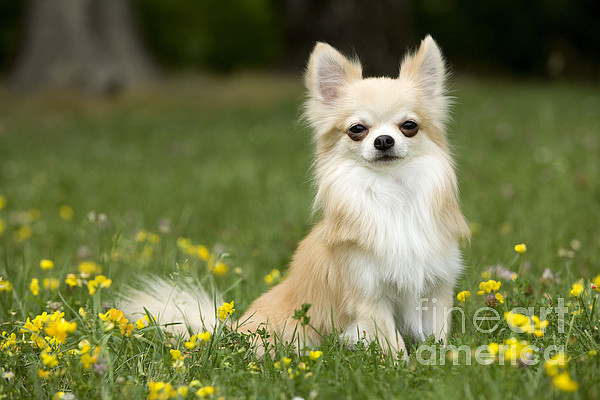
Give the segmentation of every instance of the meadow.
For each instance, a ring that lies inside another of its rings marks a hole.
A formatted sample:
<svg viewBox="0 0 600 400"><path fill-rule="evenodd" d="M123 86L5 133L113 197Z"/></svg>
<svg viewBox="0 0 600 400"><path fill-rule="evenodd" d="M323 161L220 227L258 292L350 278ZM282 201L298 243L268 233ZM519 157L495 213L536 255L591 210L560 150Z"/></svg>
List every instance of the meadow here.
<svg viewBox="0 0 600 400"><path fill-rule="evenodd" d="M327 337L319 349L300 353L291 345L276 345L273 358L257 358L250 338L222 324L213 332L193 332L194 337L170 337L151 317L128 321L114 306L115 294L143 274L151 273L179 280L194 278L217 287L235 311L223 307L223 319L239 316L258 295L283 278L296 245L319 217L312 215L311 134L301 122L302 86L299 77L240 75L229 77L200 76L183 77L112 99L96 99L65 95L22 96L0 89L0 354L0 398L107 399L125 396L131 399L201 398L228 399L448 398L452 399L599 398L600 377L599 287L600 277L600 91L593 85L541 82L455 78L451 89L455 100L449 132L459 175L461 204L472 231L472 241L463 247L466 270L458 284L450 349L435 345L432 340L412 348L408 361L397 363L372 343L348 348L335 337ZM487 354L485 363L475 358Z"/></svg>

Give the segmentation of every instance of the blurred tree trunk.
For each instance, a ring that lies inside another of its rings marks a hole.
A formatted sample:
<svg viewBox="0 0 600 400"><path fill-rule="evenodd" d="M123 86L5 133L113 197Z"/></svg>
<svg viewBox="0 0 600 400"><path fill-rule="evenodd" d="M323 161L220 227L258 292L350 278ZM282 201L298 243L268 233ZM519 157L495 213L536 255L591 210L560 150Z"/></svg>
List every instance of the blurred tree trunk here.
<svg viewBox="0 0 600 400"><path fill-rule="evenodd" d="M25 28L25 38L10 79L14 85L25 90L70 89L98 94L112 93L148 80L155 76L155 69L144 51L135 28L129 0L30 0Z"/></svg>
<svg viewBox="0 0 600 400"><path fill-rule="evenodd" d="M417 47L419 38L415 35L414 16L410 0L381 0L377 1L361 0L286 0L284 8L286 32L286 63L293 68L304 67L309 54L316 41L325 41L348 55L358 55L368 75L387 75L395 76L398 72L399 62L408 46Z"/></svg>

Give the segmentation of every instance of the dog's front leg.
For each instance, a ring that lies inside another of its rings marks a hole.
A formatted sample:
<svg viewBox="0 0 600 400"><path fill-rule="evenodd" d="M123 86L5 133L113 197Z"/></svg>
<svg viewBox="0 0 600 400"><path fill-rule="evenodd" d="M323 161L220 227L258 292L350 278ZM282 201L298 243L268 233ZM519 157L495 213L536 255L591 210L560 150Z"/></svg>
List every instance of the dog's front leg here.
<svg viewBox="0 0 600 400"><path fill-rule="evenodd" d="M422 319L423 333L427 336L433 334L436 342L442 341L444 345L447 344L447 340L450 329L451 321L451 313L453 310L453 290L452 286L446 284L442 284L429 292L428 296L422 299Z"/></svg>
<svg viewBox="0 0 600 400"><path fill-rule="evenodd" d="M342 339L349 344L355 344L362 340L372 341L377 340L383 350L392 354L397 355L401 351L403 360L407 358L407 351L404 341L402 337L395 327L394 319L391 305L385 301L381 301L373 304L363 304L357 307L354 318L342 335Z"/></svg>

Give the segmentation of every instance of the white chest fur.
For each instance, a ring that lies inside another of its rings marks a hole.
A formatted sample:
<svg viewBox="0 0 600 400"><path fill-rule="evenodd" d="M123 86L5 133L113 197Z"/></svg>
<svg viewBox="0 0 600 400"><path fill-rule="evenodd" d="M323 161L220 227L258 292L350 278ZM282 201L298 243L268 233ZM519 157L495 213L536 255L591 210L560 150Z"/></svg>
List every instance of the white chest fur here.
<svg viewBox="0 0 600 400"><path fill-rule="evenodd" d="M434 197L437 188L448 184L448 171L453 171L436 158L423 156L406 163L399 168L392 170L375 170L339 165L322 178L319 194L327 202L323 202L324 212L341 213L337 226L342 226L337 234L348 238L345 245L334 249L335 255L354 287L366 298L380 298L388 300L396 310L399 303L417 306L420 298L429 295L431 287L443 282L452 286L462 267L458 245L458 238L449 237L442 224Z"/></svg>

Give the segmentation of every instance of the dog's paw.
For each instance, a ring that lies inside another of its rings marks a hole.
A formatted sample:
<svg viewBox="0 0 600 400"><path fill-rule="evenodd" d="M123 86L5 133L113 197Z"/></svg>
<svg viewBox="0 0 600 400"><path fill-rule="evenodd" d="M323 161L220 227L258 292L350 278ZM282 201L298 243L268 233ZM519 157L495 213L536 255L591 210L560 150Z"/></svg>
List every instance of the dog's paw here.
<svg viewBox="0 0 600 400"><path fill-rule="evenodd" d="M383 352L389 354L393 355L396 360L408 360L408 353L401 335L397 330L392 335L386 336L380 331L371 332L363 329L355 322L350 324L344 332L340 335L340 339L347 347L351 349L356 346L359 342L367 346L370 342L377 341Z"/></svg>

